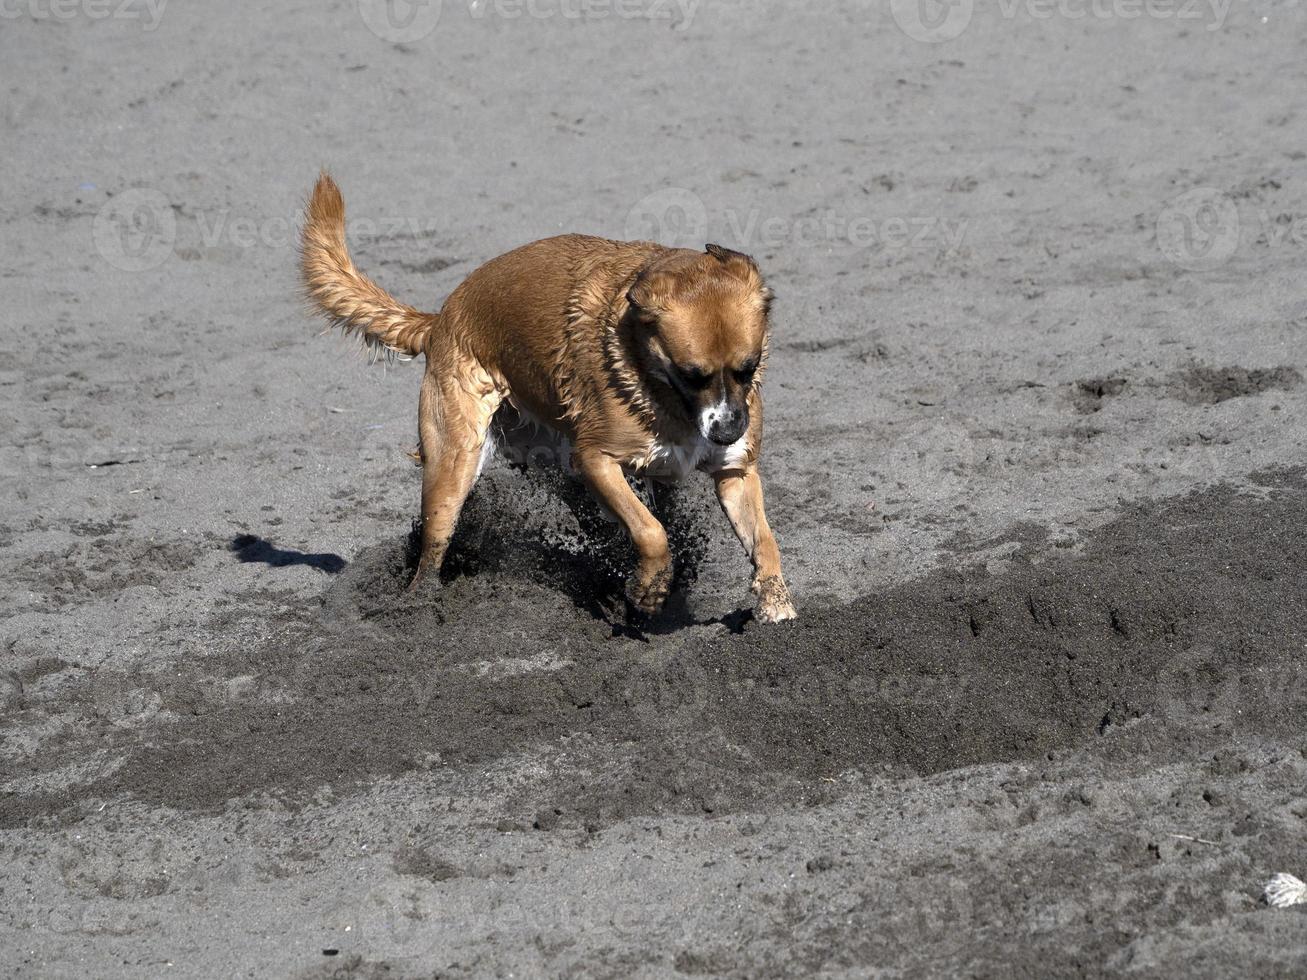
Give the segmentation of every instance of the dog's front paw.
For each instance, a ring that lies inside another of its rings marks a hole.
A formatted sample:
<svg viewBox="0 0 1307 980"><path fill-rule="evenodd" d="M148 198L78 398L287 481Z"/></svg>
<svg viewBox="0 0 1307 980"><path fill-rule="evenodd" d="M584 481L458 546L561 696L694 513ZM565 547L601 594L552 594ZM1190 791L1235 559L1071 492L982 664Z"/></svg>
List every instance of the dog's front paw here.
<svg viewBox="0 0 1307 980"><path fill-rule="evenodd" d="M786 584L780 574L756 579L752 582L752 590L757 598L754 618L763 623L773 623L796 619L797 613L792 603Z"/></svg>
<svg viewBox="0 0 1307 980"><path fill-rule="evenodd" d="M410 595L420 594L425 591L439 589L441 585L439 561L434 563L422 559L418 565L405 591Z"/></svg>
<svg viewBox="0 0 1307 980"><path fill-rule="evenodd" d="M406 595L419 595L426 591L439 588L440 584L439 574L425 574L420 568L413 576L405 590Z"/></svg>
<svg viewBox="0 0 1307 980"><path fill-rule="evenodd" d="M634 607L646 615L654 615L660 610L669 593L672 581L672 567L669 563L648 569L639 566L627 584L627 598Z"/></svg>

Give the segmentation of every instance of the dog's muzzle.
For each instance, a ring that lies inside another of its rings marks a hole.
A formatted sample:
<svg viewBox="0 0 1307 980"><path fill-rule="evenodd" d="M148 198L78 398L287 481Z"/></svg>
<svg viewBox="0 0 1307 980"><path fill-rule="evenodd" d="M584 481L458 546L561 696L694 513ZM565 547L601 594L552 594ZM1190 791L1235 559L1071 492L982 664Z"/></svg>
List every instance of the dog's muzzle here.
<svg viewBox="0 0 1307 980"><path fill-rule="evenodd" d="M747 410L736 408L726 408L716 414L708 424L705 434L711 441L720 445L731 445L740 439L746 431L748 426L748 415Z"/></svg>

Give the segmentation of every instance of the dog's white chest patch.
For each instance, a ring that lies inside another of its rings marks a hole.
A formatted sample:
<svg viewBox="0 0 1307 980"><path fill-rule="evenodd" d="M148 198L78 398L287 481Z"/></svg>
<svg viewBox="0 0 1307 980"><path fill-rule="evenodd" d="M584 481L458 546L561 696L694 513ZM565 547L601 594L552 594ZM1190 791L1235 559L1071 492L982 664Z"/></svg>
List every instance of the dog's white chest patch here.
<svg viewBox="0 0 1307 980"><path fill-rule="evenodd" d="M698 469L711 473L738 465L744 461L747 453L747 441L744 435L734 443L724 446L697 435L686 441L679 443L653 442L645 458L633 462L646 475L666 480L680 481Z"/></svg>
<svg viewBox="0 0 1307 980"><path fill-rule="evenodd" d="M747 434L733 444L722 446L696 432L681 442L652 442L644 453L625 462L626 468L636 474L669 482L680 481L697 470L710 473L742 464L747 456ZM490 454L492 445L501 457L516 465L554 465L573 475L571 460L572 447L568 439L552 427L516 406L517 420L513 425L492 427L492 436L483 448L478 473Z"/></svg>

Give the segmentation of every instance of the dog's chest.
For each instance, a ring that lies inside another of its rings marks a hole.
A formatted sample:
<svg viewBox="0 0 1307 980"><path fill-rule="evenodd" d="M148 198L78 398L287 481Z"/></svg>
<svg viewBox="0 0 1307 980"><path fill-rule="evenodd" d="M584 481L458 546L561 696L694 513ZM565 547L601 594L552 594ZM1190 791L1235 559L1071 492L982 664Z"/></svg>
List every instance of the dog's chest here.
<svg viewBox="0 0 1307 980"><path fill-rule="evenodd" d="M738 465L746 458L746 441L743 437L734 444L723 446L697 435L680 442L669 442L653 441L645 454L631 461L630 465L645 475L665 480L680 481L697 470L712 472Z"/></svg>
<svg viewBox="0 0 1307 980"><path fill-rule="evenodd" d="M712 472L742 464L747 456L747 436L728 446L716 444L696 433L690 433L681 441L652 439L641 452L624 461L626 468L633 474L669 482L682 480L697 470ZM554 464L571 473L572 445L566 437L551 426L520 407L510 404L490 436L500 455L511 463L528 466ZM489 439L482 463L489 450Z"/></svg>

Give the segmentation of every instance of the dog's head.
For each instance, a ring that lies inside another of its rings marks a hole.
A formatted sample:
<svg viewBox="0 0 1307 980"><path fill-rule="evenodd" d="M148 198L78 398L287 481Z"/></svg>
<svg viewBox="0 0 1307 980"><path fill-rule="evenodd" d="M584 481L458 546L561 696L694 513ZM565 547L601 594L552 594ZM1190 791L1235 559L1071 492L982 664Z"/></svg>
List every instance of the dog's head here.
<svg viewBox="0 0 1307 980"><path fill-rule="evenodd" d="M703 253L679 251L643 270L627 293L631 314L638 324L637 346L645 375L667 382L704 438L725 446L735 442L746 433L749 423L749 393L760 380L766 350L769 308L772 296L752 258L711 243Z"/></svg>

